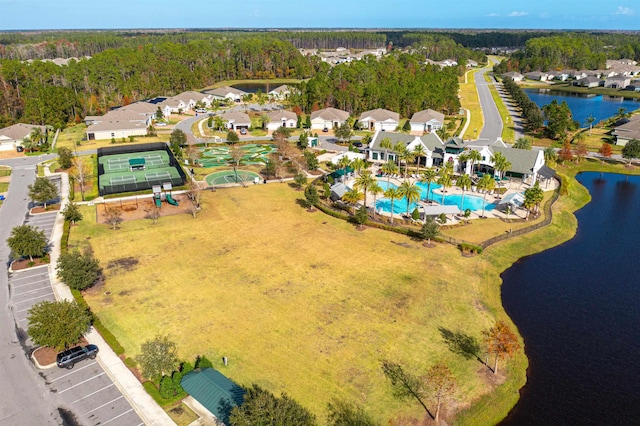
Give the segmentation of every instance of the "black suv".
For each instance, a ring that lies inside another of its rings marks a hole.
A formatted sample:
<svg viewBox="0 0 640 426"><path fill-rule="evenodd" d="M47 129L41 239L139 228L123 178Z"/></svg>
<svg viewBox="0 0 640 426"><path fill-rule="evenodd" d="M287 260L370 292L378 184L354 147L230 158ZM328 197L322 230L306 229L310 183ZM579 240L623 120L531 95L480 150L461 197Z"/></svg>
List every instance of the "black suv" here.
<svg viewBox="0 0 640 426"><path fill-rule="evenodd" d="M58 367L63 368L72 369L75 363L87 358L94 359L97 355L98 351L98 347L95 345L89 345L85 346L80 346L69 349L62 352L57 355L57 363Z"/></svg>

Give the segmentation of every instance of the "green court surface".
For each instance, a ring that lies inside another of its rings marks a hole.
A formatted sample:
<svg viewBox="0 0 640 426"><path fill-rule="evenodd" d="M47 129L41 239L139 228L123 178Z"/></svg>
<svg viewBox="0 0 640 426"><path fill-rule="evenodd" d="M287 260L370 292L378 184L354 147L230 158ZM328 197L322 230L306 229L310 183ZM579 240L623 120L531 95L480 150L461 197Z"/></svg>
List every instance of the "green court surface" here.
<svg viewBox="0 0 640 426"><path fill-rule="evenodd" d="M216 147L200 148L203 156L197 161L204 167L211 167L228 166L232 164L232 160L230 152L230 147L226 146L214 146ZM269 154L276 152L275 146L270 144L246 144L238 147L245 152L239 164L265 164Z"/></svg>
<svg viewBox="0 0 640 426"><path fill-rule="evenodd" d="M215 185L230 184L246 182L250 183L254 183L256 178L258 179L258 182L262 182L262 177L256 173L248 171L242 170L237 170L237 182L236 179L236 173L232 170L222 171L213 173L209 175L205 178L208 185Z"/></svg>
<svg viewBox="0 0 640 426"><path fill-rule="evenodd" d="M145 187L148 182L157 183L161 181L168 181L181 178L179 172L174 166L169 165L170 160L166 151L155 150L142 152L105 155L99 157L98 161L103 167L104 173L100 176L99 181L100 190L104 190L107 187L112 187L120 185L129 185L144 184L141 188Z"/></svg>

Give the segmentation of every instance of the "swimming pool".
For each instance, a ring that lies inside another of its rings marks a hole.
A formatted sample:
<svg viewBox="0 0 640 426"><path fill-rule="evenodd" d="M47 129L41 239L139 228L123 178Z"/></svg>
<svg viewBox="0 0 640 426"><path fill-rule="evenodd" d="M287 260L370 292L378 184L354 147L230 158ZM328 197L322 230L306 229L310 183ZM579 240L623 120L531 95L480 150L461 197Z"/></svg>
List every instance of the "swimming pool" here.
<svg viewBox="0 0 640 426"><path fill-rule="evenodd" d="M444 195L444 205L457 205L462 212L469 208L472 211L482 210L484 203L483 197L472 195L465 193L463 205L462 203L462 195L458 194ZM405 198L398 200L394 200L393 207L394 214L401 214L407 212L407 202ZM391 212L391 201L387 198L383 198L376 201L376 209L387 213ZM430 194L428 198L442 204L442 194L433 192L442 186L433 182L430 187ZM415 184L420 188L420 200L426 200L428 184L419 182ZM392 183L388 184L386 180L379 180L378 183L384 191L390 187L398 188ZM485 210L489 211L497 207L497 204L486 203ZM412 202L409 208L409 212L413 211L418 204Z"/></svg>

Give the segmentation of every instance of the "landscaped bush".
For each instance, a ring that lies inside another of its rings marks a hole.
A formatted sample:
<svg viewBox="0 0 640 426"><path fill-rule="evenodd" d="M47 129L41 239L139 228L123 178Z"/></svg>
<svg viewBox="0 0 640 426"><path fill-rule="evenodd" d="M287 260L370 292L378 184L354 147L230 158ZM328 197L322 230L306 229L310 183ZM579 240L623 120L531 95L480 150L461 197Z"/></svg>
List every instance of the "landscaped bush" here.
<svg viewBox="0 0 640 426"><path fill-rule="evenodd" d="M204 356L198 356L196 359L195 368L198 369L213 368L213 366L210 360L203 355Z"/></svg>
<svg viewBox="0 0 640 426"><path fill-rule="evenodd" d="M175 371L172 376L173 383L175 390L176 393L180 393L184 392L184 391L181 385L181 381L183 377L183 374L179 371Z"/></svg>
<svg viewBox="0 0 640 426"><path fill-rule="evenodd" d="M194 365L187 361L185 361L181 364L180 368L180 372L181 372L183 376L190 372L194 370Z"/></svg>
<svg viewBox="0 0 640 426"><path fill-rule="evenodd" d="M176 394L174 383L172 377L168 376L163 376L160 382L159 392L162 397L166 399L170 398Z"/></svg>
<svg viewBox="0 0 640 426"><path fill-rule="evenodd" d="M463 253L479 254L483 251L482 247L473 244L467 243L460 243L459 246L458 246Z"/></svg>

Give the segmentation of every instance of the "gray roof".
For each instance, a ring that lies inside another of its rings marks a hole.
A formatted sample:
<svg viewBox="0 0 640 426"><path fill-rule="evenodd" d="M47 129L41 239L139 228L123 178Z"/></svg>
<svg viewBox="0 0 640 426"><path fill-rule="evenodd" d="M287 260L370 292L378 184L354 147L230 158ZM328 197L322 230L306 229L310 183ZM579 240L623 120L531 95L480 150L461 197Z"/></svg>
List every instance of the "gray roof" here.
<svg viewBox="0 0 640 426"><path fill-rule="evenodd" d="M612 135L625 138L626 139L640 139L640 115L636 115L631 117L626 123L616 127L612 133Z"/></svg>
<svg viewBox="0 0 640 426"><path fill-rule="evenodd" d="M141 121L134 121L124 119L126 120L108 120L97 122L87 127L87 133L98 131L110 131L121 130L142 129L146 129L146 123Z"/></svg>
<svg viewBox="0 0 640 426"><path fill-rule="evenodd" d="M451 138L445 142L445 146L450 147L459 148L463 148L465 144L461 137L453 137Z"/></svg>
<svg viewBox="0 0 640 426"><path fill-rule="evenodd" d="M215 96L224 97L229 93L234 93L232 94L241 96L246 94L248 93L238 89L231 87L226 86L218 88L209 90L204 93L210 94Z"/></svg>
<svg viewBox="0 0 640 426"><path fill-rule="evenodd" d="M269 118L271 122L282 121L283 119L286 120L297 120L297 116L294 112L286 110L281 110L277 111L273 111L266 114Z"/></svg>
<svg viewBox="0 0 640 426"><path fill-rule="evenodd" d="M444 150L444 145L436 133L429 133L420 137L413 135L401 133L387 132L376 132L369 148L372 151L384 151L384 149L380 147L380 142L387 137L393 146L398 142L403 142L406 146L408 145L417 139L419 139L426 148L433 153L433 158L441 158Z"/></svg>
<svg viewBox="0 0 640 426"><path fill-rule="evenodd" d="M426 123L432 120L436 120L443 124L445 118L444 114L434 110L430 109L425 110L414 113L410 120L411 123Z"/></svg>
<svg viewBox="0 0 640 426"><path fill-rule="evenodd" d="M46 131L46 126L28 124L22 123L18 123L11 126L1 129L0 130L0 136L4 136L12 140L21 140L30 135L33 128L40 128L43 133L47 132Z"/></svg>
<svg viewBox="0 0 640 426"><path fill-rule="evenodd" d="M269 93L273 93L278 94L289 92L291 91L291 87L285 84L277 87L270 91Z"/></svg>
<svg viewBox="0 0 640 426"><path fill-rule="evenodd" d="M346 121L349 117L349 112L330 107L328 108L322 109L315 111L311 112L311 120L314 120L316 118L320 118L329 121Z"/></svg>
<svg viewBox="0 0 640 426"><path fill-rule="evenodd" d="M155 113L157 109L157 105L152 104L147 102L137 102L124 106L123 106L113 111L127 111L135 113L142 114L150 115Z"/></svg>
<svg viewBox="0 0 640 426"><path fill-rule="evenodd" d="M233 121L235 125L240 124L246 124L250 125L251 121L249 115L245 113L241 112L226 112L228 113L221 114L222 119L226 121Z"/></svg>
<svg viewBox="0 0 640 426"><path fill-rule="evenodd" d="M528 150L509 148L505 148L494 146L490 147L493 152L501 152L511 164L509 171L517 173L527 174L531 174L532 172L539 154L539 150Z"/></svg>
<svg viewBox="0 0 640 426"><path fill-rule="evenodd" d="M332 196L331 198L335 200L337 199L341 199L344 195L350 188L345 185L345 184L340 182L335 184L330 188L331 190Z"/></svg>
<svg viewBox="0 0 640 426"><path fill-rule="evenodd" d="M381 121L392 120L398 122L400 117L398 113L389 110L378 108L377 109L366 111L361 114L359 120L366 119L368 116L376 121Z"/></svg>
<svg viewBox="0 0 640 426"><path fill-rule="evenodd" d="M521 207L524 202L524 195L521 193L517 192L515 193L509 194L505 196L501 199L499 203L500 205L505 204L510 204L516 207Z"/></svg>
<svg viewBox="0 0 640 426"><path fill-rule="evenodd" d="M421 205L421 206L427 216L438 216L441 214L457 214L461 211L457 205L425 205Z"/></svg>

